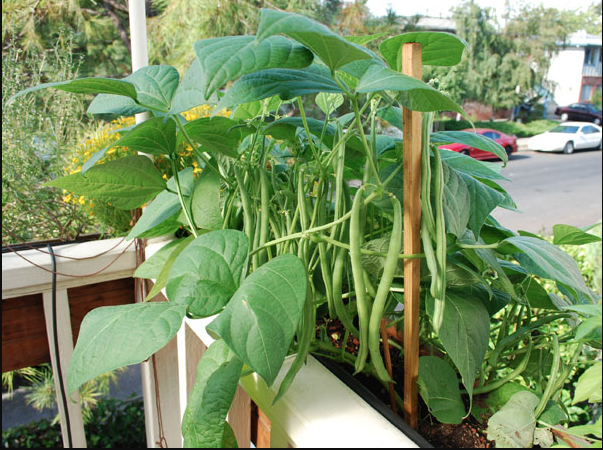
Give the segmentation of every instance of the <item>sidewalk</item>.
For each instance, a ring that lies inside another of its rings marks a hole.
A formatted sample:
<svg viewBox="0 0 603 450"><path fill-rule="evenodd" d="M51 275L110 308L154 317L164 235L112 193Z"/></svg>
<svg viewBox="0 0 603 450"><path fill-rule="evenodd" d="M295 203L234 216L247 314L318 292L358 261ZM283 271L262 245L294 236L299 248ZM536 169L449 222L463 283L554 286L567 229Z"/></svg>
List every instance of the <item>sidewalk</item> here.
<svg viewBox="0 0 603 450"><path fill-rule="evenodd" d="M3 430L43 419L47 419L52 420L57 413L57 409L46 409L40 413L31 406L26 404L25 397L26 389L15 389L12 399L8 400L8 394L2 394L2 430ZM123 400L135 394L137 398L142 396L142 389L140 365L129 366L126 371L119 375L117 386L111 385L109 397Z"/></svg>

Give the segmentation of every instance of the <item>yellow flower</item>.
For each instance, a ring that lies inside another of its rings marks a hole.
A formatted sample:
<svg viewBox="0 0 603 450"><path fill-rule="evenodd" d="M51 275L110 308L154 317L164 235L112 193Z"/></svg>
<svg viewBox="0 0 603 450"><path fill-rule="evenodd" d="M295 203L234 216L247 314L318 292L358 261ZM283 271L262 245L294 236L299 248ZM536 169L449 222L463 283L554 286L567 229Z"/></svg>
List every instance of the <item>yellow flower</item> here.
<svg viewBox="0 0 603 450"><path fill-rule="evenodd" d="M167 182L168 178L166 174L165 174L163 174L162 176L163 180L164 178Z"/></svg>
<svg viewBox="0 0 603 450"><path fill-rule="evenodd" d="M71 200L72 196L73 195L69 194L65 196L64 196L62 200L66 203L67 203Z"/></svg>
<svg viewBox="0 0 603 450"><path fill-rule="evenodd" d="M85 198L84 196L80 196L78 200L78 202L80 205L84 205L86 201L85 202Z"/></svg>
<svg viewBox="0 0 603 450"><path fill-rule="evenodd" d="M201 172L203 170L200 168L194 168L193 171L194 174L197 174Z"/></svg>

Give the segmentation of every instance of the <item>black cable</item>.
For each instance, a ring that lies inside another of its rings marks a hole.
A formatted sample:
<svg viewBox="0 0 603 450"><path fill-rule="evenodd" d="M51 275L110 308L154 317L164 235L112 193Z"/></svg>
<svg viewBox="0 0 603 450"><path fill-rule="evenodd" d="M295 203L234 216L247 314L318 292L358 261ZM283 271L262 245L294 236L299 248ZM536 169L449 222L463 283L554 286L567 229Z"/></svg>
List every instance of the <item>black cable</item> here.
<svg viewBox="0 0 603 450"><path fill-rule="evenodd" d="M56 304L56 280L57 276L56 267L56 258L51 245L47 243L47 248L51 257L52 261L52 320L54 343L55 360L58 373L55 375L58 377L60 390L61 399L65 416L68 442L67 443L67 448L73 448L72 436L68 406L62 373L58 339L57 307Z"/></svg>

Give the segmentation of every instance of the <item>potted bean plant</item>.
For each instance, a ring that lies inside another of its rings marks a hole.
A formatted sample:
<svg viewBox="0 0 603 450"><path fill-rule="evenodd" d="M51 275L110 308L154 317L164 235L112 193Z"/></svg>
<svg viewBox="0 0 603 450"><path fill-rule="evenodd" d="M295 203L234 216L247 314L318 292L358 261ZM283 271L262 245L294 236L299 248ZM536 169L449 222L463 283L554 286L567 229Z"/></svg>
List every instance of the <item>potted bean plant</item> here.
<svg viewBox="0 0 603 450"><path fill-rule="evenodd" d="M179 235L136 270L136 276L156 280L152 295L164 288L168 300L94 309L84 319L68 373L68 387L71 392L100 373L145 360L171 340L185 318L214 318L206 329L216 339L201 360L182 425L185 447L234 446L234 436L225 419L241 376L254 371L270 386L288 355L297 355L279 388L277 399L287 390L310 353L346 364L355 376L368 375L384 385L393 380L383 358L382 321L394 333L404 320L404 259L421 260L421 357L419 361L419 393L433 422L458 424L471 415L490 417L486 434L500 446L551 445L555 431L569 418L560 399L561 388L574 372L585 348L601 346L601 306L599 297L587 287L573 259L555 244L580 244L599 239L572 226L556 226L554 244L531 233L511 231L490 215L496 207L515 209L514 202L501 186L500 166L439 148L444 143L459 142L490 152L506 165L507 152L492 140L467 132L431 132L434 113L445 110L465 114L450 97L418 79L402 74L402 45L412 42L421 44L423 65L455 66L467 44L451 33L417 32L386 38L375 52L366 46L379 36L342 37L315 21L293 14L263 8L257 35L204 39L194 45L196 59L183 77L170 65L147 66L122 79L86 78L45 84L22 91L20 95L43 88L98 95L89 106L89 113L128 116L148 111L150 118L123 131L112 145L143 153L103 163L104 149L91 156L79 172L47 183L127 210L147 206L127 238ZM421 253L403 252L403 140L378 132L384 122L402 130L402 108L422 112L421 207ZM183 113L197 105L213 103L215 115L188 121ZM169 160L172 176L166 181L148 156ZM195 166L183 167L183 149L195 152ZM558 291L550 294L543 286L544 279ZM339 326L336 339L327 331Z"/></svg>

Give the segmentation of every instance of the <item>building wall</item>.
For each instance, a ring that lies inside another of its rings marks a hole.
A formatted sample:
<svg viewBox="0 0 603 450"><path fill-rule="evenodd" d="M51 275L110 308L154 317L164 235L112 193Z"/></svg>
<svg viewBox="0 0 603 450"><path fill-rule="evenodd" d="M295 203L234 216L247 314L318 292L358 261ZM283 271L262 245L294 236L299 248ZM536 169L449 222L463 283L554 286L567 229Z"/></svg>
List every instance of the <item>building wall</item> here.
<svg viewBox="0 0 603 450"><path fill-rule="evenodd" d="M582 82L582 71L584 60L584 47L571 47L566 49L562 50L551 59L551 65L548 72L548 80L554 84L552 91L554 96L555 103L559 105L565 105L579 101Z"/></svg>

